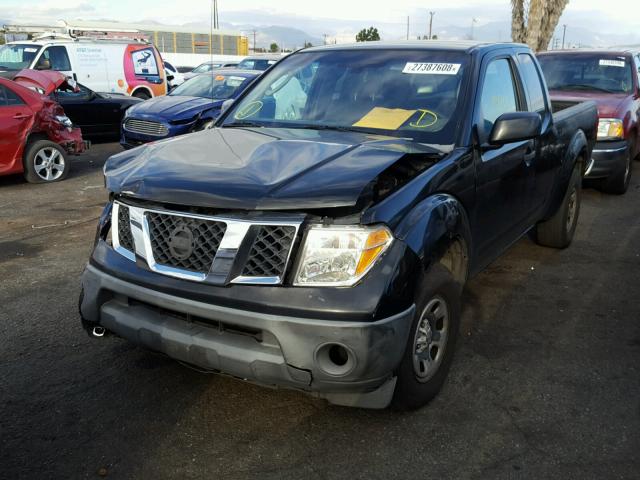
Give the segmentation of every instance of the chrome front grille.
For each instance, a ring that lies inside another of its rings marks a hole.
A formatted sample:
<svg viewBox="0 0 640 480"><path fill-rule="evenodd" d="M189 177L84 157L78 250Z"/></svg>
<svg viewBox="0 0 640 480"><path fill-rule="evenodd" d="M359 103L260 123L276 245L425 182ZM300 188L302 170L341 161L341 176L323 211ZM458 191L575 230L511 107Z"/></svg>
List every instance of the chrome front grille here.
<svg viewBox="0 0 640 480"><path fill-rule="evenodd" d="M159 122L143 120L132 118L127 118L124 123L124 127L127 131L140 134L160 137L168 135L169 132L167 126Z"/></svg>
<svg viewBox="0 0 640 480"><path fill-rule="evenodd" d="M171 267L196 272L208 272L212 264L226 229L226 224L218 221L206 220L149 212L144 214L149 226L149 237L154 258L157 263Z"/></svg>
<svg viewBox="0 0 640 480"><path fill-rule="evenodd" d="M138 256L146 260L151 270L170 276L215 284L239 283L256 284L279 284L283 281L291 255L294 243L303 219L300 215L255 220L208 216L142 208L114 202L112 225L118 225L112 236L115 250L132 261Z"/></svg>
<svg viewBox="0 0 640 480"><path fill-rule="evenodd" d="M270 277L283 276L290 250L297 230L293 227L281 226L262 226L259 231L253 243L247 260L242 271L242 275L246 277Z"/></svg>

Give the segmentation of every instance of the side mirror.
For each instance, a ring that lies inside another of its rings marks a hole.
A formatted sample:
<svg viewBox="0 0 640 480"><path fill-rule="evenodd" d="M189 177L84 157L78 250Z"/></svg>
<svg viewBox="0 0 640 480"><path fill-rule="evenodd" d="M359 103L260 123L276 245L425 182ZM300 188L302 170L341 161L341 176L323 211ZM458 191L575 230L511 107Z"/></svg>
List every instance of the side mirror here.
<svg viewBox="0 0 640 480"><path fill-rule="evenodd" d="M233 103L233 99L226 99L222 104L220 108L220 114L224 113Z"/></svg>
<svg viewBox="0 0 640 480"><path fill-rule="evenodd" d="M491 131L489 142L492 145L499 145L532 139L540 135L541 131L542 123L540 115L534 112L514 112L501 115L496 121Z"/></svg>
<svg viewBox="0 0 640 480"><path fill-rule="evenodd" d="M171 81L174 80L175 76L173 75L167 75L167 81Z"/></svg>

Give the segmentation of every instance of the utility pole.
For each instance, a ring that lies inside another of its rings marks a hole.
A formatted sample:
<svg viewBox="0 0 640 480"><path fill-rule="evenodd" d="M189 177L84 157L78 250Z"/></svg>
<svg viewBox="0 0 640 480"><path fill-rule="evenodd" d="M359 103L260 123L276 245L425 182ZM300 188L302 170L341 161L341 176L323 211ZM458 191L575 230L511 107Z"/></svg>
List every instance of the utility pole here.
<svg viewBox="0 0 640 480"><path fill-rule="evenodd" d="M256 53L256 35L257 31L254 29L253 31L252 29L253 39L253 52Z"/></svg>
<svg viewBox="0 0 640 480"><path fill-rule="evenodd" d="M429 15L430 13L429 30L428 39L431 40L432 38L432 30L433 18L436 12L430 10Z"/></svg>
<svg viewBox="0 0 640 480"><path fill-rule="evenodd" d="M566 48L565 47L565 42L566 30L567 26L565 23L563 26L562 49Z"/></svg>
<svg viewBox="0 0 640 480"><path fill-rule="evenodd" d="M474 38L474 26L476 22L477 24L477 19L473 17L472 18L471 23L470 36L470 40L473 40Z"/></svg>
<svg viewBox="0 0 640 480"><path fill-rule="evenodd" d="M212 0L213 8L213 26L214 30L219 28L218 17L218 9L217 0Z"/></svg>
<svg viewBox="0 0 640 480"><path fill-rule="evenodd" d="M323 36L323 40L324 38L323 43L325 45L327 45L327 40L328 34L324 33Z"/></svg>
<svg viewBox="0 0 640 480"><path fill-rule="evenodd" d="M409 40L409 26L410 18L411 17L407 16L407 24L406 39Z"/></svg>

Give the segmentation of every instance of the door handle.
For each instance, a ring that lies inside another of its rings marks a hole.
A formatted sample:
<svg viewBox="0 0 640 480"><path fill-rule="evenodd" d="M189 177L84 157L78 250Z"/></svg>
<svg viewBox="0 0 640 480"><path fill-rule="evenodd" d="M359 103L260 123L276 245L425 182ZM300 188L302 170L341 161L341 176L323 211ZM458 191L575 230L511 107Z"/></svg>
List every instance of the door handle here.
<svg viewBox="0 0 640 480"><path fill-rule="evenodd" d="M24 119L29 117L29 115L17 113L12 117L15 119Z"/></svg>

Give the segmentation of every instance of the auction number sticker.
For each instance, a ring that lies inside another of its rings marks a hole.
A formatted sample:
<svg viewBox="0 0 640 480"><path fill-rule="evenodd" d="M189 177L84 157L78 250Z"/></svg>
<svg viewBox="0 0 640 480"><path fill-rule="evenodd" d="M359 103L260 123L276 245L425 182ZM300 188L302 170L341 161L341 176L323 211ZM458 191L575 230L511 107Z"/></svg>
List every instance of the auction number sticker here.
<svg viewBox="0 0 640 480"><path fill-rule="evenodd" d="M415 74L425 74L448 75L456 75L462 65L458 63L425 63L407 62L402 72L402 73Z"/></svg>
<svg viewBox="0 0 640 480"><path fill-rule="evenodd" d="M599 61L599 65L602 66L606 66L619 67L624 68L625 66L625 61L619 60L604 59L600 59Z"/></svg>

